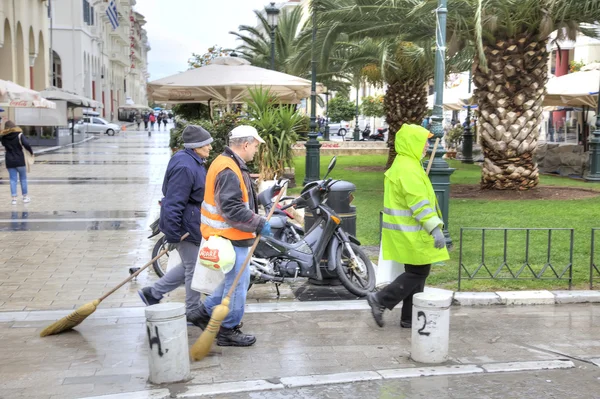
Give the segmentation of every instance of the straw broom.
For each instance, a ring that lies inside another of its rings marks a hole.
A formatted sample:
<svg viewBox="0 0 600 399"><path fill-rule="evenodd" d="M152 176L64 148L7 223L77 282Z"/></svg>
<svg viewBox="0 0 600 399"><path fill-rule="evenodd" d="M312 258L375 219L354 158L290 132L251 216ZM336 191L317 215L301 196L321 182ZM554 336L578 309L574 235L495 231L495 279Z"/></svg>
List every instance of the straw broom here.
<svg viewBox="0 0 600 399"><path fill-rule="evenodd" d="M58 334L69 330L75 327L84 321L89 316L93 313L101 302L139 274L153 263L168 252L168 249L164 249L155 257L137 271L101 297L80 307L75 311L50 325L40 332L40 337ZM188 237L190 233L187 233L182 236L181 241Z"/></svg>
<svg viewBox="0 0 600 399"><path fill-rule="evenodd" d="M435 142L434 145L427 167L426 172L427 175L429 175L433 162L435 155L437 149L440 141L440 138L438 137Z"/></svg>
<svg viewBox="0 0 600 399"><path fill-rule="evenodd" d="M200 336L190 349L191 358L195 361L201 360L208 354L216 336L220 329L222 323L229 313L230 298L234 291L257 246L260 241L260 234L258 234L245 259L243 264L226 296L221 303L214 308L209 323ZM283 188L279 193L268 215L266 221L270 220L283 194Z"/></svg>

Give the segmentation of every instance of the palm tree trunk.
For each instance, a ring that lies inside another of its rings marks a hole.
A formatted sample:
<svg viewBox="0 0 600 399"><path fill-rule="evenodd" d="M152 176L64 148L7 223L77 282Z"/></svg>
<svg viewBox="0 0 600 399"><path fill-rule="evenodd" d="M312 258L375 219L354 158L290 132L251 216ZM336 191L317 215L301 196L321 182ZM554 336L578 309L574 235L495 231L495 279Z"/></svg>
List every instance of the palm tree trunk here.
<svg viewBox="0 0 600 399"><path fill-rule="evenodd" d="M384 110L386 114L386 121L389 125L388 140L389 153L386 165L386 169L392 165L396 156L395 145L395 136L404 123L420 124L424 118L427 112L427 93L425 83L412 81L413 82L403 82L397 81L388 85L384 99Z"/></svg>
<svg viewBox="0 0 600 399"><path fill-rule="evenodd" d="M540 41L528 35L508 40L500 40L493 44L488 44L483 48L488 62L489 71L484 71L477 59L474 80L476 88L474 93L478 102L479 110L480 139L484 157L482 169L481 187L485 189L514 190L527 190L539 185L539 169L534 159L542 118L542 106L548 74L547 69L548 54L545 40Z"/></svg>

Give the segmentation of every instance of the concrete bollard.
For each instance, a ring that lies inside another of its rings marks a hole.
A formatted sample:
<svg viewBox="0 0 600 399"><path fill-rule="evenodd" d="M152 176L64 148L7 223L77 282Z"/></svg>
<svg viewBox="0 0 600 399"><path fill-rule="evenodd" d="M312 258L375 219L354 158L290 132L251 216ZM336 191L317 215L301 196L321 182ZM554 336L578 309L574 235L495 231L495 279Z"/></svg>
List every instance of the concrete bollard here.
<svg viewBox="0 0 600 399"><path fill-rule="evenodd" d="M452 300L452 296L444 293L429 292L415 294L413 298L411 358L417 362L437 364L445 362L448 358L449 332L450 308Z"/></svg>
<svg viewBox="0 0 600 399"><path fill-rule="evenodd" d="M149 368L149 382L156 384L179 382L188 379L190 374L190 365L185 304L171 302L145 307L146 326L149 348L148 354Z"/></svg>

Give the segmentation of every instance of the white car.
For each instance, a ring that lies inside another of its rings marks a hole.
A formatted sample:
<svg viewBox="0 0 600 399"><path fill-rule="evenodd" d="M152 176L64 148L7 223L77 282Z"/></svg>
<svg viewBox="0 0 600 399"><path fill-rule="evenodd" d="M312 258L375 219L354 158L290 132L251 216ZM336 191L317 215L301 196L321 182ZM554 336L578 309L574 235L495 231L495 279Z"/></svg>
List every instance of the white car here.
<svg viewBox="0 0 600 399"><path fill-rule="evenodd" d="M336 134L343 137L347 134L350 129L350 123L345 121L342 121L338 123L329 123L329 131L330 135L332 135Z"/></svg>
<svg viewBox="0 0 600 399"><path fill-rule="evenodd" d="M75 130L80 133L94 133L107 134L112 136L122 128L118 124L110 123L103 119L99 117L94 117L84 116L75 126Z"/></svg>

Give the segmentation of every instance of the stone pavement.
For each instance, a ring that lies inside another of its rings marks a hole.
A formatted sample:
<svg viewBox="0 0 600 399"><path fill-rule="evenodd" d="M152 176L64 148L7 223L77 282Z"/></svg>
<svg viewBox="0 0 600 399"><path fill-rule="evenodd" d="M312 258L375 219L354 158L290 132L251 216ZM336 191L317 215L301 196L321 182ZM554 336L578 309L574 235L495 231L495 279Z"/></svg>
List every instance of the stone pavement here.
<svg viewBox="0 0 600 399"><path fill-rule="evenodd" d="M62 335L39 338L39 330L61 315L57 312L2 312L0 318L0 398L69 399L134 392L139 396L109 396L105 399L140 398L195 397L240 391L294 389L308 385L379 380L383 384L395 379L409 379L424 375L445 375L449 380L454 373L472 376L483 373L538 371L548 368L559 374L575 367L589 367L597 377L600 361L599 324L600 310L592 304L515 307L452 308L450 347L450 360L446 365L430 367L414 363L410 358L410 330L398 328L399 312L393 312L386 316L388 324L383 330L375 326L368 310L356 310L358 301L339 301L324 303L305 303L303 311L292 303L250 305L244 329L257 335L258 343L251 348L223 348L215 346L209 357L192 365L192 379L188 383L154 387L148 383L147 346L142 308L100 309L74 331ZM199 328L189 327L190 346L199 335Z"/></svg>

